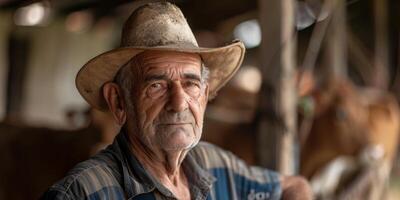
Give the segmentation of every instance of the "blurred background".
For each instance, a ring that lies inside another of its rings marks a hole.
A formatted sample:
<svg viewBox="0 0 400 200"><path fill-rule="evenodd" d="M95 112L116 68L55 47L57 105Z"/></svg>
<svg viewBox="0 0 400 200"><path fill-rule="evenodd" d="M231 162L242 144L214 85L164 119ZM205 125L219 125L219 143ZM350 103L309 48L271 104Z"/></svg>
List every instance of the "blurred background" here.
<svg viewBox="0 0 400 200"><path fill-rule="evenodd" d="M400 127L400 113L398 104L400 96L400 54L399 50L400 2L395 0L172 0L181 8L193 30L201 47L220 47L236 38L243 41L247 49L246 56L242 67L233 79L207 107L203 139L233 152L250 164L259 165L277 170L285 174L301 174L309 180L318 199L400 199L400 160L397 155ZM36 199L53 183L63 177L70 168L94 154L112 142L119 129L109 114L90 109L75 88L74 78L81 66L94 56L118 46L122 24L134 9L149 1L107 0L51 0L47 1L19 0L0 0L0 160L0 199Z"/></svg>

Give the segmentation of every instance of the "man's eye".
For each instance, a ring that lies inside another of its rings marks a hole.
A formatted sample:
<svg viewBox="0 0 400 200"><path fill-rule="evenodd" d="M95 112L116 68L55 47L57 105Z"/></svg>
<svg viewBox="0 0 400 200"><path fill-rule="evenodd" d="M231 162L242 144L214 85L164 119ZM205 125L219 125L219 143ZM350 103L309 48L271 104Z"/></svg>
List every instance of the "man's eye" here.
<svg viewBox="0 0 400 200"><path fill-rule="evenodd" d="M154 89L161 88L162 87L161 83L153 83L153 85L152 83L150 87Z"/></svg>
<svg viewBox="0 0 400 200"><path fill-rule="evenodd" d="M184 88L186 93L192 97L198 97L200 93L200 89L201 87L200 82L194 81L188 81L184 83Z"/></svg>
<svg viewBox="0 0 400 200"><path fill-rule="evenodd" d="M185 83L185 87L200 87L200 83L193 81L189 81Z"/></svg>
<svg viewBox="0 0 400 200"><path fill-rule="evenodd" d="M153 83L151 84L150 84L148 88L146 93L147 93L148 96L153 98L157 98L161 96L165 93L166 89L166 85L162 83Z"/></svg>

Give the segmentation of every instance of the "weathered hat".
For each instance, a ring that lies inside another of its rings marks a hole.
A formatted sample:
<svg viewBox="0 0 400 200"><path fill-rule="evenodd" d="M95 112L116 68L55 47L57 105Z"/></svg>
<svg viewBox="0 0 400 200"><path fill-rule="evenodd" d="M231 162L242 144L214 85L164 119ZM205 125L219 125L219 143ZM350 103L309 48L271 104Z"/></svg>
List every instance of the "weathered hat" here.
<svg viewBox="0 0 400 200"><path fill-rule="evenodd" d="M172 4L167 2L159 2L144 5L134 11L125 23L122 32L121 44L120 47L104 53L95 57L86 63L79 71L76 78L76 85L79 92L89 104L95 108L102 110L106 110L107 106L102 93L102 86L107 82L112 81L120 68L137 54L147 50L157 50L196 53L200 55L204 64L210 71L208 83L209 83L210 98L216 95L217 91L233 76L240 66L244 57L245 49L243 43L239 41L235 41L226 46L217 48L205 48L199 47L193 34L185 18L179 8Z"/></svg>

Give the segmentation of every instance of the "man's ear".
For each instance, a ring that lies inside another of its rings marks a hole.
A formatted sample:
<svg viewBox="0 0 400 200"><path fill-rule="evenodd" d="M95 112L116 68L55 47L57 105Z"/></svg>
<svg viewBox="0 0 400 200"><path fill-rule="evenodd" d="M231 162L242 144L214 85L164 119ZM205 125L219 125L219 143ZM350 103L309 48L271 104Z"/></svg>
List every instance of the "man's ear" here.
<svg viewBox="0 0 400 200"><path fill-rule="evenodd" d="M108 82L104 84L103 89L103 94L104 98L106 101L109 109L118 125L124 125L126 121L126 104L125 104L121 89L118 85L112 82Z"/></svg>

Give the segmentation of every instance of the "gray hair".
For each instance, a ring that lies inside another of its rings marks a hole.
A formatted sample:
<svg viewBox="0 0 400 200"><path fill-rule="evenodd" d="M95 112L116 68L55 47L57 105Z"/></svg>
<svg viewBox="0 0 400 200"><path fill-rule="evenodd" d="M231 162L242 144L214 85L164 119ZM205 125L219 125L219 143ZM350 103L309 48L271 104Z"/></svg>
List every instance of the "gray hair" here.
<svg viewBox="0 0 400 200"><path fill-rule="evenodd" d="M132 95L133 83L134 85L133 72L132 67L131 60L129 61L121 67L115 76L114 81L122 90L122 92L123 98L129 110L131 110L131 109L133 106L132 102L129 100Z"/></svg>
<svg viewBox="0 0 400 200"><path fill-rule="evenodd" d="M134 83L134 73L135 73L133 69L134 67L138 67L139 68L140 63L137 62L137 58L136 60L135 57L129 61L121 67L121 68L117 73L114 79L114 82L121 87L123 95L124 100L128 107L128 109L132 109L133 107L133 102L129 100L132 96L133 87ZM203 85L208 81L209 75L210 72L208 67L206 67L202 62L201 69L201 82Z"/></svg>

